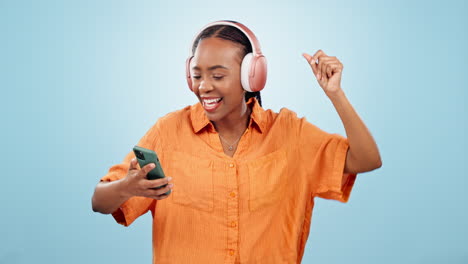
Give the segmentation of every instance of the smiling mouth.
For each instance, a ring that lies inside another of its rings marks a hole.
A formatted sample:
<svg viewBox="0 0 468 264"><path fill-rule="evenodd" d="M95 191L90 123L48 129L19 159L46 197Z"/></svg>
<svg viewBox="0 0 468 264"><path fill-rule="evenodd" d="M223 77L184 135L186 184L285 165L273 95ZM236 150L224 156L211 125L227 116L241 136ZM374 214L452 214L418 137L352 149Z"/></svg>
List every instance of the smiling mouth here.
<svg viewBox="0 0 468 264"><path fill-rule="evenodd" d="M214 98L206 99L202 98L202 103L205 110L210 111L214 111L220 104L223 98L221 97L219 98Z"/></svg>
<svg viewBox="0 0 468 264"><path fill-rule="evenodd" d="M206 104L214 104L219 102L223 99L221 98L216 98L212 99L202 99L203 103Z"/></svg>

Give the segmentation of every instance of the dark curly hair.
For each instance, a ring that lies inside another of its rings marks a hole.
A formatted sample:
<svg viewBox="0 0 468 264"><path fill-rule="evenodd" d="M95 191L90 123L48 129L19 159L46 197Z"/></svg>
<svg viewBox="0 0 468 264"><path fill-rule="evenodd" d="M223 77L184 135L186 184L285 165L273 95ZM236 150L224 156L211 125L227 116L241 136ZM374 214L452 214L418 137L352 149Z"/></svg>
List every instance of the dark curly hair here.
<svg viewBox="0 0 468 264"><path fill-rule="evenodd" d="M192 49L192 54L194 54L199 43L202 39L212 37L228 40L240 45L242 47L242 51L241 58L252 51L252 47L249 40L245 34L237 28L232 26L226 25L217 25L206 28L202 31L197 37L193 44ZM260 106L262 105L260 91L256 92L249 92L247 91L245 95L245 101L247 101L254 96L257 100Z"/></svg>

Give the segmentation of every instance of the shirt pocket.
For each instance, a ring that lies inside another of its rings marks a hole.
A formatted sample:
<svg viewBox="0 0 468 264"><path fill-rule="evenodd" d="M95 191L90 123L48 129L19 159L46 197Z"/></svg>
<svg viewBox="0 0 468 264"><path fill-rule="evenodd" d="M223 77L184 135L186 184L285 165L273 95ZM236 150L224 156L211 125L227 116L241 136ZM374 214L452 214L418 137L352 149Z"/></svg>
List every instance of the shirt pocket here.
<svg viewBox="0 0 468 264"><path fill-rule="evenodd" d="M249 190L250 188L249 207L250 211L253 211L276 204L283 196L287 181L287 162L284 150L278 150L247 163L249 174Z"/></svg>
<svg viewBox="0 0 468 264"><path fill-rule="evenodd" d="M204 211L210 212L213 210L214 202L213 179L213 163L211 160L207 160L180 152L167 152L168 162L168 170L167 175L173 178L174 187L171 194L173 203Z"/></svg>

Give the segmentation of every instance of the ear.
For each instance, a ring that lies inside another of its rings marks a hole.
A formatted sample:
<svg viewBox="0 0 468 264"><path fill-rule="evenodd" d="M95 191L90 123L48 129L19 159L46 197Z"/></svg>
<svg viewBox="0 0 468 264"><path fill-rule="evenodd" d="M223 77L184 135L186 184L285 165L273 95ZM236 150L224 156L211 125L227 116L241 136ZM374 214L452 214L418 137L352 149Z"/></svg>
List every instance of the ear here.
<svg viewBox="0 0 468 264"><path fill-rule="evenodd" d="M191 56L187 58L186 63L186 78L189 89L193 92L191 76L190 71L190 64L193 57L194 56Z"/></svg>

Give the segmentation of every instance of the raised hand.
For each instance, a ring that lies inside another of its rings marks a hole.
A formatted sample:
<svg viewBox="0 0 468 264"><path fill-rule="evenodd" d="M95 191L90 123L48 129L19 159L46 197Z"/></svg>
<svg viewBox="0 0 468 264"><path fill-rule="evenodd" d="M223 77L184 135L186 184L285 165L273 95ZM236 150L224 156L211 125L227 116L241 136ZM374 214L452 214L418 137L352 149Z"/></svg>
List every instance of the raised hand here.
<svg viewBox="0 0 468 264"><path fill-rule="evenodd" d="M326 55L322 50L319 50L312 56L306 53L301 54L307 61L311 67L314 74L319 84L327 95L327 97L341 91L341 80L343 65L336 57Z"/></svg>

